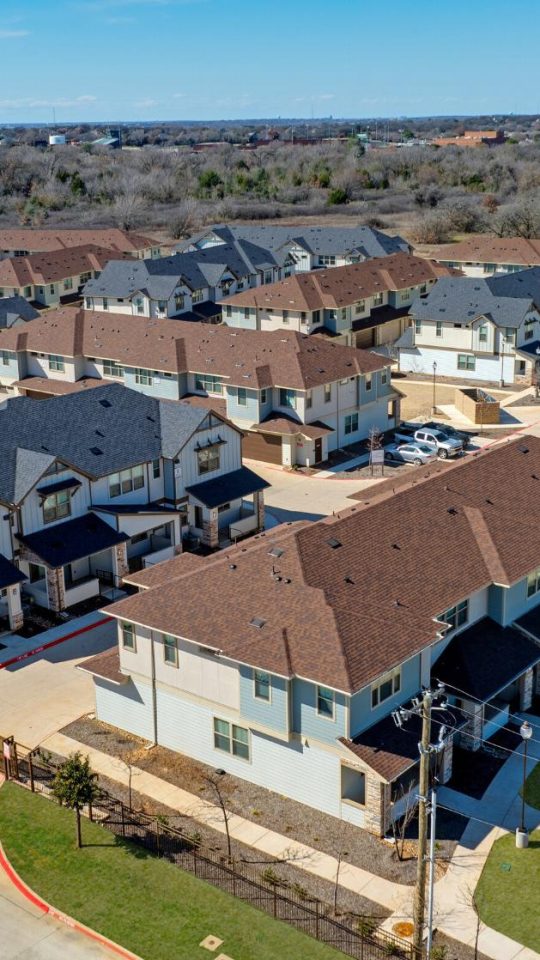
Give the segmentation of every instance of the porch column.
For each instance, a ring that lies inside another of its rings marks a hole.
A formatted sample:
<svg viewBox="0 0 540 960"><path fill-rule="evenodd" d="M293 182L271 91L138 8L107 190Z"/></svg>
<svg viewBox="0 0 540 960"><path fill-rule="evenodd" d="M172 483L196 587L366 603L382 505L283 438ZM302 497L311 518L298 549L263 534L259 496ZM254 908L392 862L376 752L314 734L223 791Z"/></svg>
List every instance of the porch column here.
<svg viewBox="0 0 540 960"><path fill-rule="evenodd" d="M46 579L49 605L49 609L59 612L65 609L65 580L63 567L55 568L46 567Z"/></svg>
<svg viewBox="0 0 540 960"><path fill-rule="evenodd" d="M257 491L254 495L254 504L257 521L257 531L260 531L264 529L265 518L264 491Z"/></svg>
<svg viewBox="0 0 540 960"><path fill-rule="evenodd" d="M441 774L441 780L443 784L447 783L450 779L452 775L453 757L453 737L449 736L446 740L442 753Z"/></svg>
<svg viewBox="0 0 540 960"><path fill-rule="evenodd" d="M365 816L364 826L367 831L379 837L384 836L390 821L390 804L391 788L389 784L379 780L367 772L366 777Z"/></svg>
<svg viewBox="0 0 540 960"><path fill-rule="evenodd" d="M533 690L534 668L528 668L525 672L519 679L519 706L521 711L526 711L531 708L533 697Z"/></svg>
<svg viewBox="0 0 540 960"><path fill-rule="evenodd" d="M16 632L23 624L23 614L22 610L20 584L17 584L8 588L7 593L7 600L9 624L11 631Z"/></svg>
<svg viewBox="0 0 540 960"><path fill-rule="evenodd" d="M112 560L114 580L114 585L119 586L122 579L128 571L127 548L127 544L125 541L112 547Z"/></svg>
<svg viewBox="0 0 540 960"><path fill-rule="evenodd" d="M203 528L202 543L213 549L218 548L219 544L218 517L218 510L215 508L204 512L203 519Z"/></svg>
<svg viewBox="0 0 540 960"><path fill-rule="evenodd" d="M478 750L481 746L483 726L483 714L484 710L483 705L470 701L464 701L464 709L470 712L472 715L463 730L465 735L461 744L464 749L472 751Z"/></svg>

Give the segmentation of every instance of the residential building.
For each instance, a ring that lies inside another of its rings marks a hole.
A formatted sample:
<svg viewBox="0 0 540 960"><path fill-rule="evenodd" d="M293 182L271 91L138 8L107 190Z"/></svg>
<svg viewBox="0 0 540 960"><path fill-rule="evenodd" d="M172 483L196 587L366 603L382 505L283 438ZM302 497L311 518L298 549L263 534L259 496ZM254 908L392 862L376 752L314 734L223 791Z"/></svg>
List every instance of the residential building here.
<svg viewBox="0 0 540 960"><path fill-rule="evenodd" d="M491 383L532 382L540 353L535 352L540 345L540 266L525 271L481 279L445 277L439 280L429 293L416 299L410 310L412 323L398 342L400 370L431 374L435 362L437 375L462 378Z"/></svg>
<svg viewBox="0 0 540 960"><path fill-rule="evenodd" d="M388 481L350 510L315 523L305 521L274 529L252 539L246 548L208 559L184 556L125 579L141 592L106 608L118 625L118 646L81 666L95 676L96 714L100 720L365 829L381 836L417 797L421 718L413 716L397 728L390 713L411 703L429 683L447 683L448 710L434 720L434 737L444 722L447 730L436 773L443 784L451 777L454 745L473 751L508 721L510 711L529 709L540 688L540 543L530 532L540 514L537 486L540 473L540 438L525 437L451 465L432 468L411 482Z"/></svg>
<svg viewBox="0 0 540 960"><path fill-rule="evenodd" d="M0 298L0 329L5 329L22 324L30 320L37 319L40 315L38 311L23 297L17 295Z"/></svg>
<svg viewBox="0 0 540 960"><path fill-rule="evenodd" d="M221 308L216 306L215 301L229 294L255 286L273 282L290 273L295 268L288 254L276 255L245 241L235 241L231 243L152 260L144 260L137 263L111 260L97 280L89 280L84 289L85 305L87 309L105 310L154 317L178 317L189 320L206 319L213 322L221 322Z"/></svg>
<svg viewBox="0 0 540 960"><path fill-rule="evenodd" d="M503 130L465 130L461 135L454 137L448 137L438 138L432 141L433 145L440 147L452 146L464 148L477 148L485 146L489 147L502 145L507 141Z"/></svg>
<svg viewBox="0 0 540 960"><path fill-rule="evenodd" d="M230 328L226 326L85 311L66 306L24 326L24 334L17 329L0 331L0 389L10 395L20 393L35 396L76 389L79 382L87 386L89 377L116 381L152 396L176 400L182 399L217 410L243 430L244 456L287 466L322 462L332 450L365 439L373 426L386 431L399 423L399 393L392 388L389 360L376 354L291 331L265 332Z"/></svg>
<svg viewBox="0 0 540 960"><path fill-rule="evenodd" d="M253 226L235 225L230 226L221 224L211 227L176 245L176 249L183 252L205 249L237 241L250 243L263 248L275 255L288 255L293 259L295 272L309 271L316 268L340 266L377 257L382 257L402 251L410 252L411 246L401 237L388 235L371 227L359 225L350 228L260 225Z"/></svg>
<svg viewBox="0 0 540 960"><path fill-rule="evenodd" d="M189 405L154 399L117 383L41 401L25 397L14 398L0 409L0 587L11 629L20 626L22 615L20 591L39 605L59 612L117 585L126 572L170 558L182 549L182 537L195 537L211 550L264 526L263 489L269 485L242 464L240 431L219 414Z"/></svg>
<svg viewBox="0 0 540 960"><path fill-rule="evenodd" d="M325 333L342 342L360 347L376 347L394 342L407 328L409 307L418 296L430 290L439 277L449 275L452 271L429 260L403 252L399 252L340 267L300 273L264 288L234 293L222 302L224 322L230 326L264 330L289 329L308 333Z"/></svg>
<svg viewBox="0 0 540 960"><path fill-rule="evenodd" d="M446 266L459 268L466 276L483 278L497 273L511 273L535 266L540 266L540 239L528 239L520 237L509 238L480 235L457 243L443 245L436 249L433 256L436 261Z"/></svg>
<svg viewBox="0 0 540 960"><path fill-rule="evenodd" d="M53 306L78 296L89 279L97 277L111 257L111 251L97 246L88 246L73 247L48 253L40 253L0 260L0 297L19 296L43 306ZM125 253L123 257L133 263L132 257Z"/></svg>
<svg viewBox="0 0 540 960"><path fill-rule="evenodd" d="M145 236L117 228L91 229L64 229L8 228L0 230L0 259L4 257L19 257L39 253L49 253L68 248L92 245L111 250L119 254L128 254L137 258L147 258L161 256L161 246L159 242Z"/></svg>

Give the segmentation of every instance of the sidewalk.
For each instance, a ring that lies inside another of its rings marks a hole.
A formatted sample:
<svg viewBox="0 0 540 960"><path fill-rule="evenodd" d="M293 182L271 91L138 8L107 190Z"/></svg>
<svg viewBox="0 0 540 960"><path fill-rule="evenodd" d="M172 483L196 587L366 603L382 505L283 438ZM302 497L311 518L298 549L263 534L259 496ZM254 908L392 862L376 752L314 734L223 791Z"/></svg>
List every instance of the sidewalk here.
<svg viewBox="0 0 540 960"><path fill-rule="evenodd" d="M447 788L439 790L439 804L460 809L466 805L462 812L499 824L497 828L489 828L472 819L467 826L446 873L435 885L435 925L445 934L469 945L474 944L476 933L476 915L470 902L470 891L474 890L493 842L506 831L513 830L517 822L518 788L521 782L521 756L517 752L502 768L480 801L471 800ZM337 860L333 857L290 839L232 813L229 818L229 830L232 838L275 858L294 855L295 865L309 873L331 881L336 878ZM394 883L353 865L342 863L339 875L340 885L377 903L393 913L382 926L390 930L396 921L412 917L414 887ZM138 792L222 833L225 829L221 812L215 805L138 768L133 768ZM123 761L82 744L57 732L42 743L44 748L64 756L79 749L89 756L91 767L98 773L124 785L128 784L128 769ZM540 960L539 955L481 923L478 950L493 960ZM540 811L527 808L528 825L532 827L540 823ZM534 735L540 737L540 726L536 725Z"/></svg>

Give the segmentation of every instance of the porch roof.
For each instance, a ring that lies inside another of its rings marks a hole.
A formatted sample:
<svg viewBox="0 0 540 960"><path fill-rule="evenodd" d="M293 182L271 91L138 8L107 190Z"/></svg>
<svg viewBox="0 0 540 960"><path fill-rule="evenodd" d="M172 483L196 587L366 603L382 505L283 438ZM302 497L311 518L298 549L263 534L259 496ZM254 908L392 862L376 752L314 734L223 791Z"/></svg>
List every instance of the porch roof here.
<svg viewBox="0 0 540 960"><path fill-rule="evenodd" d="M2 554L0 552L0 589L3 589L21 582L28 578L9 560Z"/></svg>
<svg viewBox="0 0 540 960"><path fill-rule="evenodd" d="M302 435L312 439L320 438L333 432L333 428L329 427L321 421L317 420L309 424L305 424L292 418L284 414L278 415L271 413L266 419L253 427L257 432L284 435Z"/></svg>
<svg viewBox="0 0 540 960"><path fill-rule="evenodd" d="M186 487L186 491L207 507L211 509L231 500L235 500L267 488L271 485L257 474L245 466L228 474L197 484Z"/></svg>
<svg viewBox="0 0 540 960"><path fill-rule="evenodd" d="M515 621L515 625L534 637L540 642L540 604L539 604Z"/></svg>
<svg viewBox="0 0 540 960"><path fill-rule="evenodd" d="M106 513L114 515L169 514L178 514L180 510L154 502L146 502L148 503L134 504L93 504L91 510L102 513Z"/></svg>
<svg viewBox="0 0 540 960"><path fill-rule="evenodd" d="M128 676L120 672L120 666L118 646L114 646L103 652L87 659L76 667L84 672L90 673L93 676L107 681L116 685L122 685L128 682L129 678Z"/></svg>
<svg viewBox="0 0 540 960"><path fill-rule="evenodd" d="M486 616L453 639L433 667L432 676L457 692L481 701L492 699L521 674L540 661L540 646L519 630L512 627L502 627Z"/></svg>
<svg viewBox="0 0 540 960"><path fill-rule="evenodd" d="M414 715L407 721L406 728L398 729L390 714L352 739L340 738L340 742L388 782L393 781L419 760L418 742L421 738L421 718Z"/></svg>
<svg viewBox="0 0 540 960"><path fill-rule="evenodd" d="M77 488L81 486L81 481L74 477L71 477L45 486L37 487L37 493L42 497L47 497L57 492L74 488Z"/></svg>
<svg viewBox="0 0 540 960"><path fill-rule="evenodd" d="M128 540L128 535L117 531L94 514L89 513L25 536L16 533L17 540L38 557L49 567L58 568L76 560L101 552Z"/></svg>

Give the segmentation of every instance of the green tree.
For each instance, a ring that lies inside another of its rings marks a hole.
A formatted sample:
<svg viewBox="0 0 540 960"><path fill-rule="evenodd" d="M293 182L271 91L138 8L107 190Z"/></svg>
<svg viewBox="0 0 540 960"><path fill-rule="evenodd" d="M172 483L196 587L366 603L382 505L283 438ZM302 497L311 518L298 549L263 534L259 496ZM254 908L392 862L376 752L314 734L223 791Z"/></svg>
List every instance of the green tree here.
<svg viewBox="0 0 540 960"><path fill-rule="evenodd" d="M348 201L348 195L346 190L340 187L336 187L330 191L327 201L328 205L337 205L346 204Z"/></svg>
<svg viewBox="0 0 540 960"><path fill-rule="evenodd" d="M81 810L85 804L90 804L94 802L98 793L97 776L90 768L89 756L83 757L78 750L69 756L59 768L53 781L53 794L62 804L75 811L76 819L76 842L77 848L81 848L82 844L81 835L81 822L80 818Z"/></svg>

